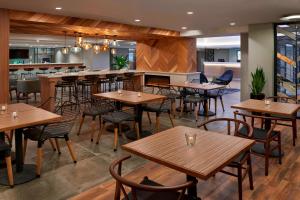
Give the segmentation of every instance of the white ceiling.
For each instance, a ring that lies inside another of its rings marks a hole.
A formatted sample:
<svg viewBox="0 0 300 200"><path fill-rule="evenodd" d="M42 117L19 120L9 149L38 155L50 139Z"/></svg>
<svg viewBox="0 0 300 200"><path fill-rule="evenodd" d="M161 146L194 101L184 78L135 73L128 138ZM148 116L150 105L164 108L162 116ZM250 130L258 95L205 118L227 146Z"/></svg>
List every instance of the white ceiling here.
<svg viewBox="0 0 300 200"><path fill-rule="evenodd" d="M276 22L284 15L300 12L300 0L83 0L0 0L0 7L14 9L40 12L95 19L99 19L116 22L171 29L180 31L183 26L187 27L187 30L197 30L205 35L218 35L235 34L241 32L247 31L247 25L258 23ZM228 24L231 22L236 22L236 26L232 27ZM186 11L193 11L194 15L187 15ZM59 12L54 8L59 6L63 8ZM133 19L139 19L142 21L137 23Z"/></svg>

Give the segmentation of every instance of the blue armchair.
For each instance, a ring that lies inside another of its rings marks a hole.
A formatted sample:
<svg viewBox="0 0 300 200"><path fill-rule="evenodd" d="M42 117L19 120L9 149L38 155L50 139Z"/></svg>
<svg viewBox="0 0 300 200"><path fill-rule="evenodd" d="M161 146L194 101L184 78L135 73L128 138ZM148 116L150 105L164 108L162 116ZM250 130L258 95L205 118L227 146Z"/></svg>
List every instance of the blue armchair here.
<svg viewBox="0 0 300 200"><path fill-rule="evenodd" d="M233 71L231 70L226 70L219 78L215 78L217 79L213 81L213 83L223 85L227 85L232 81L233 77Z"/></svg>

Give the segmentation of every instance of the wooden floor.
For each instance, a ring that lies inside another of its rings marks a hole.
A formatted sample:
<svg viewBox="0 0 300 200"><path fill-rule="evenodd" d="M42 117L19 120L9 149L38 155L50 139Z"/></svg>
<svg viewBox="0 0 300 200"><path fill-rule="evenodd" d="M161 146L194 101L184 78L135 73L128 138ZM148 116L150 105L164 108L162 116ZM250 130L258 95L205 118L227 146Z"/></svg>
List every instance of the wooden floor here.
<svg viewBox="0 0 300 200"><path fill-rule="evenodd" d="M287 199L292 200L300 199L300 149L299 138L294 148L292 145L291 128L278 127L282 132L284 156L282 165L278 165L278 159L271 159L269 171L269 176L264 176L264 159L254 155L252 156L254 179L254 190L249 189L248 177L246 177L243 183L243 198L253 200L267 200L265 199L276 200ZM198 196L204 199L225 200L238 199L237 179L235 178L218 172L216 176L206 181L199 180L198 187ZM185 175L171 169L162 166L152 162L147 162L147 163L126 175L129 179L139 182L145 175L152 179L165 185L172 185L185 182ZM94 200L104 200L113 199L115 185L115 181L111 179L111 180L96 186L88 190L73 198L75 200L83 200L87 199ZM230 105L226 105L227 109ZM124 166L126 169L126 162ZM298 121L298 127L300 125Z"/></svg>

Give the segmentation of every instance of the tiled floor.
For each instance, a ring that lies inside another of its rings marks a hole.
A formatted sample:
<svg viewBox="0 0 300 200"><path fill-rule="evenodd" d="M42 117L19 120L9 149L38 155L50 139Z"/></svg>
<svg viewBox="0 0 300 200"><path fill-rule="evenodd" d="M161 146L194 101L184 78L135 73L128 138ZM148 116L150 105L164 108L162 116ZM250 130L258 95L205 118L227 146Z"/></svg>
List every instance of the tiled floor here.
<svg viewBox="0 0 300 200"><path fill-rule="evenodd" d="M85 121L80 137L76 135L80 123L76 123L70 136L73 142L74 148L78 158L77 164L73 164L72 160L66 147L63 140L61 143L61 148L62 154L60 155L52 151L50 144L47 141L44 146L44 151L42 173L41 177L25 184L16 186L12 189L0 185L0 200L20 199L25 200L42 200L66 199L76 195L90 188L111 178L109 174L108 167L111 162L118 157L126 154L120 147L116 153L112 150L113 134L106 132L102 137L99 145L90 142L90 120ZM222 111L220 103L218 101L218 116L232 116L232 111L229 106L239 101L240 97L240 92L224 95L225 112ZM186 114L181 118L174 119L175 125L183 125L196 127L192 112L191 114ZM25 163L35 163L36 151L37 144L29 141ZM124 169L130 171L145 163L146 161L135 156ZM167 115L163 115L161 121L161 130L172 127ZM145 114L143 122L144 128L154 130L154 124L150 125ZM232 88L239 88L239 82L233 82L231 85ZM120 144L128 142L120 137ZM153 122L156 117L152 114Z"/></svg>

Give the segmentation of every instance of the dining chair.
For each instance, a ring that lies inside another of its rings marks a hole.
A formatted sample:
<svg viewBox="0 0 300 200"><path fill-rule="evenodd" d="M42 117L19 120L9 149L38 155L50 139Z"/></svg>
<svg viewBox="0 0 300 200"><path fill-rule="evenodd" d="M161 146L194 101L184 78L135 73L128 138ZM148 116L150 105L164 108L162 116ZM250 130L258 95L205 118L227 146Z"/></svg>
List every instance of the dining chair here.
<svg viewBox="0 0 300 200"><path fill-rule="evenodd" d="M5 159L6 166L7 170L7 174L8 182L9 186L12 187L14 186L14 182L12 166L11 155L11 147L10 145L5 143L5 141L1 140L0 141L0 150L1 156L2 154Z"/></svg>
<svg viewBox="0 0 300 200"><path fill-rule="evenodd" d="M238 112L239 111L235 111L234 113L236 118L241 117L246 123L246 121L250 123L253 129L253 138L256 142L256 143L251 149L253 154L262 157L264 157L265 161L265 176L268 176L269 168L269 162L270 156L273 151L278 150L278 161L280 165L282 162L281 131L275 129L278 124L277 122L285 119L283 119L261 115L256 115ZM271 126L272 127L267 127L264 125L260 125L260 127L256 126L259 125L258 121L266 121L266 120L270 122ZM242 135L246 136L246 132L244 127L242 127L239 131Z"/></svg>
<svg viewBox="0 0 300 200"><path fill-rule="evenodd" d="M133 122L136 130L138 140L140 137L139 126L135 116L133 113L128 111L132 109L127 109L125 110L119 109L112 104L107 104L107 108L111 109L114 111L102 115L102 124L100 130L97 137L96 144L99 144L100 139L103 134L105 126L106 123L110 123L113 124L114 130L114 134L113 151L117 151L119 133L121 133L123 138L125 139L126 137L122 131L121 127L122 123L127 122Z"/></svg>
<svg viewBox="0 0 300 200"><path fill-rule="evenodd" d="M59 139L64 139L71 156L74 163L77 163L77 159L70 139L69 140L69 135L77 118L80 112L74 109L66 102L62 105L56 107L54 113L60 114L62 117L62 119L56 122L51 123L40 126L29 127L23 130L24 137L23 154L23 161L25 158L28 140L37 142L37 147L36 170L36 174L38 177L41 175L42 157L42 149L44 142L48 140L51 142L51 138L55 140L56 147L59 155L61 154L59 142Z"/></svg>
<svg viewBox="0 0 300 200"><path fill-rule="evenodd" d="M203 128L207 131L214 131L230 135L252 139L253 135L253 130L251 126L245 121L239 120L235 117L234 119L230 118L217 118L206 121L198 125L199 128ZM248 174L250 189L252 190L254 189L253 182L252 166L250 150L242 152L241 154L230 163L226 166L237 170L237 174L231 171L221 170L221 172L238 178L238 186L239 200L241 200L243 196L242 191L242 184L244 177ZM240 131L240 128L243 128L243 132Z"/></svg>
<svg viewBox="0 0 300 200"><path fill-rule="evenodd" d="M26 100L26 103L28 103L29 98L29 94L34 94L35 103L37 100L37 93L40 93L40 80L38 79L28 79L26 80L17 80L17 102L19 102L19 100ZM21 96L20 94L22 94L22 98Z"/></svg>
<svg viewBox="0 0 300 200"><path fill-rule="evenodd" d="M174 186L164 186L150 179L146 176L140 183L133 182L122 175L122 164L123 166L125 161L131 158L130 154L117 160L113 161L109 168L110 173L116 181L116 186L114 200L120 200L122 194L125 200L131 200L129 199L140 200L182 200L187 199L187 195L184 194L190 186L194 185L192 181L185 182L185 183ZM126 188L130 188L130 192L126 192Z"/></svg>
<svg viewBox="0 0 300 200"><path fill-rule="evenodd" d="M284 122L279 120L277 123L279 125L285 126L288 127L292 127L293 130L297 130L297 116L293 117L289 117L281 115L277 115L273 114L270 116L284 119ZM268 99L274 102L289 103L291 103L296 104L297 102L296 98L288 97L275 96L272 96L265 98ZM292 131L293 134L292 137L293 138L292 141L294 147L296 142L297 136L296 131Z"/></svg>
<svg viewBox="0 0 300 200"><path fill-rule="evenodd" d="M81 130L86 116L93 118L90 126L92 128L91 133L91 142L93 142L94 135L96 128L96 118L99 117L99 120L100 130L102 125L101 120L101 116L110 112L114 112L114 108L111 104L104 100L100 100L92 98L91 104L88 105L84 107L81 116L80 123L77 135L80 135Z"/></svg>
<svg viewBox="0 0 300 200"><path fill-rule="evenodd" d="M233 78L233 71L231 70L227 70L219 77L214 79L212 82L216 84L225 85L229 85Z"/></svg>

